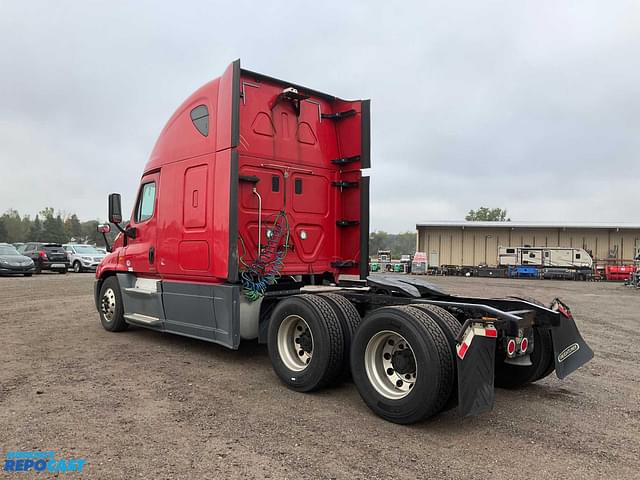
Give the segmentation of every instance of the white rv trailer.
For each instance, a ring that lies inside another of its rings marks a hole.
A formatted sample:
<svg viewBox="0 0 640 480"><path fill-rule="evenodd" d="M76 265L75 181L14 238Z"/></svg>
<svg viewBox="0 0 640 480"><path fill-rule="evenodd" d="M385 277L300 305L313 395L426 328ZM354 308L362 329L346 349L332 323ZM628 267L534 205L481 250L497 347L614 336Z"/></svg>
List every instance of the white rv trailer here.
<svg viewBox="0 0 640 480"><path fill-rule="evenodd" d="M592 268L593 261L590 255L583 248L557 247L506 247L500 246L498 249L498 266L520 265L524 265L544 267L557 267L577 269L585 269Z"/></svg>

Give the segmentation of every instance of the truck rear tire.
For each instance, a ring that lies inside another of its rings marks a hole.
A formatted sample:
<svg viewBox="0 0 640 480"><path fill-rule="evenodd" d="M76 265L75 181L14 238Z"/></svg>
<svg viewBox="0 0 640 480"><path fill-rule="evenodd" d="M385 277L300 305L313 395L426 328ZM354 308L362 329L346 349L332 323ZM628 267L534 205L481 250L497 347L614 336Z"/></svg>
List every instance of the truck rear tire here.
<svg viewBox="0 0 640 480"><path fill-rule="evenodd" d="M360 315L355 306L344 297L337 294L327 293L320 296L326 299L333 309L339 319L344 339L344 352L343 371L346 377L350 374L350 368L349 355L351 344L359 325L361 321Z"/></svg>
<svg viewBox="0 0 640 480"><path fill-rule="evenodd" d="M279 302L271 316L268 334L268 351L274 371L287 386L295 391L308 392L322 388L333 382L343 370L344 354L344 338L340 322L329 301L317 295L304 294L290 297Z"/></svg>
<svg viewBox="0 0 640 480"><path fill-rule="evenodd" d="M544 370L534 381L534 382L545 378L555 371L555 363L553 347L552 345L548 355L547 366Z"/></svg>
<svg viewBox="0 0 640 480"><path fill-rule="evenodd" d="M105 279L100 290L99 307L99 311L101 323L104 329L111 332L117 332L126 330L129 326L124 319L124 312L122 298L118 281L115 276L110 276Z"/></svg>
<svg viewBox="0 0 640 480"><path fill-rule="evenodd" d="M540 360L546 365L544 369L541 368L539 375L530 382L534 382L542 379L550 375L555 369L555 363L553 345L552 340L550 336L551 334L549 330L544 330L549 334L549 338L544 338L543 343L550 345L546 350L546 359ZM534 298L526 296L513 296L507 298L512 298L525 301L546 308L544 304ZM535 348L535 337L534 339L534 350ZM546 337L546 335L542 336Z"/></svg>
<svg viewBox="0 0 640 480"><path fill-rule="evenodd" d="M379 416L394 423L409 424L423 420L438 413L449 399L453 387L454 369L452 352L446 337L437 323L423 311L406 306L376 308L364 318L353 341L351 351L351 365L353 380L364 402Z"/></svg>
<svg viewBox="0 0 640 480"><path fill-rule="evenodd" d="M495 375L495 379L494 383L496 387L511 389L515 389L536 381L551 373L553 370L546 373L549 368L549 361L553 362L553 345L549 329L541 329L533 326L533 352L529 355L532 365L528 366L519 366L505 363L506 357L506 352L501 352L504 354L496 357Z"/></svg>
<svg viewBox="0 0 640 480"><path fill-rule="evenodd" d="M452 361L454 366L453 371L453 386L451 394L442 410L448 410L456 406L458 398L457 377L457 372L455 355L457 342L456 338L462 327L459 321L448 311L438 306L426 304L411 304L410 307L418 309L424 312L436 322L443 332L450 346Z"/></svg>

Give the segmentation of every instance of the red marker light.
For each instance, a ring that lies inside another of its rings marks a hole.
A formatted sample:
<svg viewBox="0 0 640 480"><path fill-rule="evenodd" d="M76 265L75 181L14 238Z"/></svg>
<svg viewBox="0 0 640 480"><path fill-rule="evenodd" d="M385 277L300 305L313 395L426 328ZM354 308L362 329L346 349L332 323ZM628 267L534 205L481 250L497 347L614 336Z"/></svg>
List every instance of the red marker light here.
<svg viewBox="0 0 640 480"><path fill-rule="evenodd" d="M525 338L523 338L520 345L520 349L522 353L525 353L527 351L528 345L528 340L525 336Z"/></svg>
<svg viewBox="0 0 640 480"><path fill-rule="evenodd" d="M497 337L497 330L493 328L488 328L486 329L485 330L485 336L488 337L493 337L493 338Z"/></svg>
<svg viewBox="0 0 640 480"><path fill-rule="evenodd" d="M514 339L510 339L507 344L507 352L510 356L514 354L516 349L516 343Z"/></svg>

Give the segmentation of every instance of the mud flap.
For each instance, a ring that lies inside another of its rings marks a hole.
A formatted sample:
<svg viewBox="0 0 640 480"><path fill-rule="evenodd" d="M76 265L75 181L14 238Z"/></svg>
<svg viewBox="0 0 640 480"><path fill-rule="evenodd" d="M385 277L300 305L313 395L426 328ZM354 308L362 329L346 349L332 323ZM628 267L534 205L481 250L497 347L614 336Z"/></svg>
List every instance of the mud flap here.
<svg viewBox="0 0 640 480"><path fill-rule="evenodd" d="M558 378L563 379L577 369L592 359L594 354L580 334L573 318L570 308L558 298L554 299L549 308L552 310L560 313L560 320L559 325L552 326L550 330L553 344L555 370Z"/></svg>
<svg viewBox="0 0 640 480"><path fill-rule="evenodd" d="M569 317L563 316L559 325L550 329L553 344L554 354L555 369L557 377L562 379L570 374L593 358L594 353L581 336L573 318Z"/></svg>
<svg viewBox="0 0 640 480"><path fill-rule="evenodd" d="M476 335L471 336L470 342L466 340L458 346L456 354L458 374L458 412L460 416L475 416L493 409L495 399L494 380L496 337L491 337Z"/></svg>

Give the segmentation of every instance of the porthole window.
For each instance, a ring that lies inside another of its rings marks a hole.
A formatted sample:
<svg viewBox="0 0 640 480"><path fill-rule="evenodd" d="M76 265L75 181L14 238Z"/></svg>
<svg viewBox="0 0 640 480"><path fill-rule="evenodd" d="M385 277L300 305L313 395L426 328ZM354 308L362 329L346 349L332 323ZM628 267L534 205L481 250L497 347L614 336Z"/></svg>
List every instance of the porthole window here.
<svg viewBox="0 0 640 480"><path fill-rule="evenodd" d="M209 114L208 109L206 105L200 105L191 110L190 115L191 119L196 129L204 136L208 136L209 130Z"/></svg>

